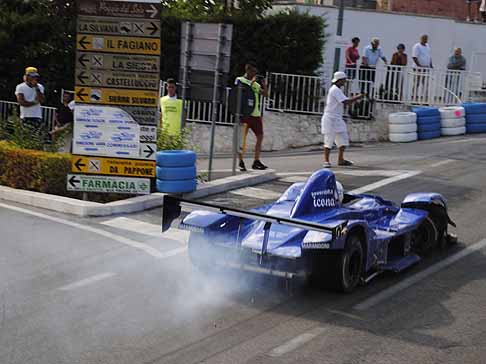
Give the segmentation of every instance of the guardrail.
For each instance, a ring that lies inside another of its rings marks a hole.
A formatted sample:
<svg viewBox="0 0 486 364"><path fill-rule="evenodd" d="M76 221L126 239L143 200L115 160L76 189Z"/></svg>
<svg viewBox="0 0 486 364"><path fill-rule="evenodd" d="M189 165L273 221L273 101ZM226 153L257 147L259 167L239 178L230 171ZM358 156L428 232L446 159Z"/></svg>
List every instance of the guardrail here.
<svg viewBox="0 0 486 364"><path fill-rule="evenodd" d="M16 102L6 101L0 100L0 120L6 120L10 117L14 115L20 115L20 105ZM46 124L47 130L52 130L56 119L57 108L54 107L42 106L42 119Z"/></svg>
<svg viewBox="0 0 486 364"><path fill-rule="evenodd" d="M403 66L391 66L381 65L376 68L346 68L350 83L357 82L368 81L373 84L373 93L368 96L376 101L381 102L401 103L411 105L421 105L442 106L459 104L470 99L470 92L475 88L474 83L476 78L482 76L478 73L465 71Z"/></svg>

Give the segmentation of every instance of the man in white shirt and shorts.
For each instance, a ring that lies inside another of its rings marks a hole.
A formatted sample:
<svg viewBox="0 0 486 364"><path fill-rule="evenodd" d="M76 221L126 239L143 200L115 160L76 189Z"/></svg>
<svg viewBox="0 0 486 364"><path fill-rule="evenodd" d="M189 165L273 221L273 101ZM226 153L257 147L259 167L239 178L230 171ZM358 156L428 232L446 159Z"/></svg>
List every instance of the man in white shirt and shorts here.
<svg viewBox="0 0 486 364"><path fill-rule="evenodd" d="M44 88L39 82L39 74L37 68L33 67L28 67L25 69L24 82L16 86L15 94L18 102L20 105L20 117L24 125L27 125L33 128L36 133L39 133L42 126L42 113L41 104L45 101Z"/></svg>
<svg viewBox="0 0 486 364"><path fill-rule="evenodd" d="M335 142L339 150L338 158L338 166L350 166L354 165L351 161L344 159L344 150L349 144L349 138L346 125L343 119L344 105L349 105L358 101L363 98L364 94L360 94L349 99L340 88L345 85L347 77L344 72L335 72L332 82L333 84L328 93L325 110L321 120L321 131L324 136L324 162L323 166L330 169L331 165L329 159L331 150Z"/></svg>

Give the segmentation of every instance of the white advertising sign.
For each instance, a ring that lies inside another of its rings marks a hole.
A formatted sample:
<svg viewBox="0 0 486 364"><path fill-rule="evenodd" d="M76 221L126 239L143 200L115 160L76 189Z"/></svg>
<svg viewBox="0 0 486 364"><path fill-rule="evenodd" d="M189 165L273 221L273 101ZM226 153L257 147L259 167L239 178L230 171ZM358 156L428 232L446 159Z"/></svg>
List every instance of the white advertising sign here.
<svg viewBox="0 0 486 364"><path fill-rule="evenodd" d="M126 112L116 107L84 105L77 104L75 110L75 116L73 138L73 154L101 156L132 158L140 158L140 127L136 121Z"/></svg>

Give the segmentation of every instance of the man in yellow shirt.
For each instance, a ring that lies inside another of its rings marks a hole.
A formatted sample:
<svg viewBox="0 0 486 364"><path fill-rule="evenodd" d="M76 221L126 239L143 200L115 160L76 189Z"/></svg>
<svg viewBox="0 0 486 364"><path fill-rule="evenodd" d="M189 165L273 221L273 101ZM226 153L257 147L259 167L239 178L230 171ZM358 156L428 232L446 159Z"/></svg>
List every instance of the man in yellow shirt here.
<svg viewBox="0 0 486 364"><path fill-rule="evenodd" d="M166 86L167 94L160 99L161 117L161 128L167 130L169 134L176 135L180 133L181 129L182 101L177 98L177 88L176 81L170 77L166 82Z"/></svg>
<svg viewBox="0 0 486 364"><path fill-rule="evenodd" d="M250 116L245 116L241 119L241 123L244 125L243 132L243 141L239 156L239 165L240 171L247 171L243 158L246 150L246 148L248 129L251 129L255 135L256 139L254 159L252 169L259 170L263 170L269 168L260 161L261 148L264 134L263 131L262 117L260 103L261 105L261 97L268 97L268 91L266 83L264 79L259 84L257 81L258 70L254 62L248 62L245 66L245 73L243 76L236 78L235 84L242 83L250 86L253 91L255 98L253 111Z"/></svg>

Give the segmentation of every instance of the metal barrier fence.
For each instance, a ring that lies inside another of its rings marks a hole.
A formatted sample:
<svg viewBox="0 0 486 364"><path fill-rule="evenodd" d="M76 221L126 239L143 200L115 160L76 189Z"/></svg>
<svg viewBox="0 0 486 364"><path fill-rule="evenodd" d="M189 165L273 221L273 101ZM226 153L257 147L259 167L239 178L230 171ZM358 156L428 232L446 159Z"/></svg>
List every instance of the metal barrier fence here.
<svg viewBox="0 0 486 364"><path fill-rule="evenodd" d="M186 121L188 122L211 123L213 116L213 105L212 101L185 100L186 116ZM225 88L225 98L224 103L218 103L218 115L217 119L219 123L229 124L233 124L234 118L229 111L229 97L231 88ZM166 81L160 81L159 95L163 97L166 93ZM178 82L176 86L180 87L181 86Z"/></svg>
<svg viewBox="0 0 486 364"><path fill-rule="evenodd" d="M267 73L269 96L265 104L267 110L286 112L293 112L313 114L323 114L325 103L325 81L322 77L277 73Z"/></svg>
<svg viewBox="0 0 486 364"><path fill-rule="evenodd" d="M0 120L8 120L8 118L14 115L20 115L20 106L17 102L5 101L0 100ZM52 131L56 119L56 115L57 109L54 107L42 106L42 119L46 124L47 129Z"/></svg>
<svg viewBox="0 0 486 364"><path fill-rule="evenodd" d="M410 105L426 105L437 106L454 105L465 101L469 101L472 88L473 80L480 76L481 74L467 71L437 69L414 67L381 65L376 68L348 68L345 70L348 75L350 82L356 82L369 81L374 84L373 93L370 97L376 101L383 102L400 103Z"/></svg>

